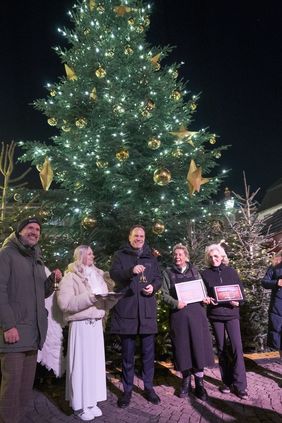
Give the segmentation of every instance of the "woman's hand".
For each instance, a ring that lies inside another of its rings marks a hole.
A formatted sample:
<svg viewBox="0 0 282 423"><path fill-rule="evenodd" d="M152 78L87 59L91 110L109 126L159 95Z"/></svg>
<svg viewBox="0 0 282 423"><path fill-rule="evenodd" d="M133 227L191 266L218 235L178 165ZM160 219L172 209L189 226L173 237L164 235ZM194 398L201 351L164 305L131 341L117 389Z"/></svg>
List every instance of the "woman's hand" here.
<svg viewBox="0 0 282 423"><path fill-rule="evenodd" d="M218 302L212 297L209 297L210 303L211 304L216 306L217 304L218 306Z"/></svg>
<svg viewBox="0 0 282 423"><path fill-rule="evenodd" d="M60 282L62 278L62 276L63 276L61 271L59 271L61 270L57 268L51 272L53 273L51 274L54 274L54 276L57 282Z"/></svg>
<svg viewBox="0 0 282 423"><path fill-rule="evenodd" d="M177 309L178 308L179 309L183 309L186 305L186 303L182 301L178 301Z"/></svg>
<svg viewBox="0 0 282 423"><path fill-rule="evenodd" d="M239 307L239 302L237 301L230 301L230 304L234 307Z"/></svg>

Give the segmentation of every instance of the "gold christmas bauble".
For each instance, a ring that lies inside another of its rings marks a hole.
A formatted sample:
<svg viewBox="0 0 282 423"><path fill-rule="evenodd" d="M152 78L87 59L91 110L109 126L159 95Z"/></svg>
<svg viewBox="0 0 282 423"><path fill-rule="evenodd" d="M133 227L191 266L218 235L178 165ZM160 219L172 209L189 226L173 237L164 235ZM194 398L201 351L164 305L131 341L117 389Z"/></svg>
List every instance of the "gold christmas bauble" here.
<svg viewBox="0 0 282 423"><path fill-rule="evenodd" d="M86 119L81 117L82 118L78 118L75 122L75 124L79 129L83 129L87 124L87 120Z"/></svg>
<svg viewBox="0 0 282 423"><path fill-rule="evenodd" d="M114 50L113 49L109 49L105 52L105 56L108 57L112 58L114 55Z"/></svg>
<svg viewBox="0 0 282 423"><path fill-rule="evenodd" d="M134 51L133 50L129 45L127 45L124 50L124 54L127 55L132 55Z"/></svg>
<svg viewBox="0 0 282 423"><path fill-rule="evenodd" d="M221 157L221 152L220 151L216 151L212 153L215 158L218 159Z"/></svg>
<svg viewBox="0 0 282 423"><path fill-rule="evenodd" d="M213 135L209 140L210 144L212 144L212 145L216 143L216 137Z"/></svg>
<svg viewBox="0 0 282 423"><path fill-rule="evenodd" d="M62 129L64 132L69 132L71 129L71 127L66 125L64 125L63 124Z"/></svg>
<svg viewBox="0 0 282 423"><path fill-rule="evenodd" d="M183 156L183 152L181 148L178 147L172 151L171 155L176 158L181 158L179 157Z"/></svg>
<svg viewBox="0 0 282 423"><path fill-rule="evenodd" d="M44 209L40 209L38 213L41 218L48 218L50 216L50 212L48 210Z"/></svg>
<svg viewBox="0 0 282 423"><path fill-rule="evenodd" d="M190 105L190 109L193 111L196 110L197 106L198 105L194 102L193 101Z"/></svg>
<svg viewBox="0 0 282 423"><path fill-rule="evenodd" d="M53 97L56 96L57 93L56 90L55 91L54 89L50 91L50 95Z"/></svg>
<svg viewBox="0 0 282 423"><path fill-rule="evenodd" d="M83 184L81 183L83 182L78 181L77 180L74 184L75 189L77 190L81 188Z"/></svg>
<svg viewBox="0 0 282 423"><path fill-rule="evenodd" d="M155 102L151 99L150 98L147 102L146 107L146 109L150 111L154 109L155 107Z"/></svg>
<svg viewBox="0 0 282 423"><path fill-rule="evenodd" d="M145 16L143 21L145 26L148 27L150 24L150 18L147 16Z"/></svg>
<svg viewBox="0 0 282 423"><path fill-rule="evenodd" d="M170 96L173 100L177 101L181 99L182 95L181 92L177 91L179 90L174 90L171 94L171 96Z"/></svg>
<svg viewBox="0 0 282 423"><path fill-rule="evenodd" d="M43 168L43 165L42 164L38 164L37 163L36 168L38 171L39 172L41 172Z"/></svg>
<svg viewBox="0 0 282 423"><path fill-rule="evenodd" d="M161 186L164 186L170 183L171 179L171 172L166 168L158 168L160 169L156 169L153 176L154 182Z"/></svg>
<svg viewBox="0 0 282 423"><path fill-rule="evenodd" d="M152 232L157 235L161 235L164 231L165 230L165 226L162 222L158 221L154 223L152 228Z"/></svg>
<svg viewBox="0 0 282 423"><path fill-rule="evenodd" d="M150 111L146 109L145 109L141 111L142 116L146 118L150 117L151 115Z"/></svg>
<svg viewBox="0 0 282 423"><path fill-rule="evenodd" d="M53 118L49 118L47 121L50 126L56 126L58 122L56 118L52 117Z"/></svg>
<svg viewBox="0 0 282 423"><path fill-rule="evenodd" d="M99 3L96 8L97 11L101 14L105 12L105 8L103 4Z"/></svg>
<svg viewBox="0 0 282 423"><path fill-rule="evenodd" d="M96 218L91 216L88 216L84 217L81 223L84 228L87 229L92 229L96 226L97 222Z"/></svg>
<svg viewBox="0 0 282 423"><path fill-rule="evenodd" d="M157 150L160 146L161 144L161 140L157 138L150 138L148 141L148 147L153 150Z"/></svg>
<svg viewBox="0 0 282 423"><path fill-rule="evenodd" d="M140 25L136 27L136 31L139 33L143 33L144 31L144 26L142 25Z"/></svg>
<svg viewBox="0 0 282 423"><path fill-rule="evenodd" d="M115 157L116 155L117 160L121 161L125 161L126 160L129 158L129 153L127 149L123 148L122 148L116 153Z"/></svg>
<svg viewBox="0 0 282 423"><path fill-rule="evenodd" d="M15 193L13 198L15 198L13 199L17 202L21 202L22 201L22 197L21 194L17 193Z"/></svg>
<svg viewBox="0 0 282 423"><path fill-rule="evenodd" d="M100 79L104 78L106 75L106 70L100 66L99 67L95 72L96 76Z"/></svg>
<svg viewBox="0 0 282 423"><path fill-rule="evenodd" d="M104 169L108 167L109 163L107 161L101 160L97 160L96 162L96 166L100 169Z"/></svg>
<svg viewBox="0 0 282 423"><path fill-rule="evenodd" d="M132 17L131 16L128 20L128 24L131 26L134 26L135 22L134 18Z"/></svg>
<svg viewBox="0 0 282 423"><path fill-rule="evenodd" d="M85 36L89 35L91 31L90 28L86 28L83 32Z"/></svg>

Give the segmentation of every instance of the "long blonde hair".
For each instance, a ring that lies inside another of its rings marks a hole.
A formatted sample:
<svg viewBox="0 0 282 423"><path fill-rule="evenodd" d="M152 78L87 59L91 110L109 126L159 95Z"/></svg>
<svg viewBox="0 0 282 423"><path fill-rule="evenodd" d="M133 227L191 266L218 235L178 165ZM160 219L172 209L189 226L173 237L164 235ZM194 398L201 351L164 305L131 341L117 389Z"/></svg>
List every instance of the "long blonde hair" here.
<svg viewBox="0 0 282 423"><path fill-rule="evenodd" d="M221 256L222 258L222 263L228 266L229 260L225 251L223 247L219 244L211 244L205 248L205 261L206 265L211 266L210 256L209 255L211 251L217 251L220 257Z"/></svg>
<svg viewBox="0 0 282 423"><path fill-rule="evenodd" d="M73 262L71 262L68 266L66 270L66 272L76 272L83 273L83 262L85 257L86 257L88 249L91 248L90 246L86 245L81 245L75 248L73 255Z"/></svg>

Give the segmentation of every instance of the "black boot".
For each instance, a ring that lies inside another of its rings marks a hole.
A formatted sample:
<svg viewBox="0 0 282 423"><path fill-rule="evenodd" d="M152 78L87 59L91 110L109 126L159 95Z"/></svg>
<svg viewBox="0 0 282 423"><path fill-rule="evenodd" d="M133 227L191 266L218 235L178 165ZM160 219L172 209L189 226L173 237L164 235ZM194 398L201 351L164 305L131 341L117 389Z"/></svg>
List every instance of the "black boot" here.
<svg viewBox="0 0 282 423"><path fill-rule="evenodd" d="M182 378L181 389L180 387L179 397L182 398L188 397L192 391L191 380L191 376L189 375L190 376L185 376Z"/></svg>
<svg viewBox="0 0 282 423"><path fill-rule="evenodd" d="M202 377L197 377L195 374L195 390L194 392L195 396L201 400L205 401L208 399L208 395L207 392L204 387L204 381Z"/></svg>

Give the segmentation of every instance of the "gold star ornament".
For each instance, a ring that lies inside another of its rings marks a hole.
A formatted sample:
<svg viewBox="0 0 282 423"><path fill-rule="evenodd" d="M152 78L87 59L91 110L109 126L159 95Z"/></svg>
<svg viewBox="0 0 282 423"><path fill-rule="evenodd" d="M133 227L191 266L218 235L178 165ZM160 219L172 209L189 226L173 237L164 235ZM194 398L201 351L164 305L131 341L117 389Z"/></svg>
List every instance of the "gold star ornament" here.
<svg viewBox="0 0 282 423"><path fill-rule="evenodd" d="M73 80L71 81L77 80L77 75L76 75L74 70L66 64L64 64L66 75L68 80Z"/></svg>
<svg viewBox="0 0 282 423"><path fill-rule="evenodd" d="M88 4L89 2L89 8L91 12L95 9L96 5L96 1L94 0L89 0Z"/></svg>
<svg viewBox="0 0 282 423"><path fill-rule="evenodd" d="M115 12L117 16L119 16L123 17L126 13L130 13L132 9L130 7L122 5L114 7L114 12Z"/></svg>
<svg viewBox="0 0 282 423"><path fill-rule="evenodd" d="M150 59L152 65L155 70L158 71L160 68L160 64L159 62L161 57L161 53L159 53L157 54Z"/></svg>
<svg viewBox="0 0 282 423"><path fill-rule="evenodd" d="M209 178L203 178L202 175L202 169L201 167L197 167L194 160L192 159L190 163L189 169L188 171L187 178L188 188L190 196L192 196L195 192L199 192L200 190L201 185L205 184L205 183L209 182Z"/></svg>
<svg viewBox="0 0 282 423"><path fill-rule="evenodd" d="M192 137L198 133L195 131L190 131L186 128L183 126L182 125L179 129L179 131L174 132L170 132L168 133L172 135L182 140L183 140L186 138L187 138L187 142L194 147L194 143L193 142Z"/></svg>
<svg viewBox="0 0 282 423"><path fill-rule="evenodd" d="M42 168L39 173L42 186L45 191L49 191L48 190L53 180L53 170L50 162L48 158L46 157L43 165Z"/></svg>

